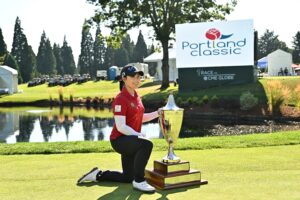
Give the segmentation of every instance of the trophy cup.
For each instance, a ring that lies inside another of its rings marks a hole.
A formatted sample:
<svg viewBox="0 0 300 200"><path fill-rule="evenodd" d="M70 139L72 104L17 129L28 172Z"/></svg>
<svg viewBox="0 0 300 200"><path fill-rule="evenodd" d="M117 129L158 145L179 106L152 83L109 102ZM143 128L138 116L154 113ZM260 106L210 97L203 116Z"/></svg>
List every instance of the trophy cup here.
<svg viewBox="0 0 300 200"><path fill-rule="evenodd" d="M173 148L177 139L179 135L183 119L183 109L176 106L174 98L172 94L171 94L168 99L167 105L161 109L160 113L159 114L159 123L162 133L168 144L168 153L162 160L163 162L168 163L176 163L180 162L180 158L175 155L174 150Z"/></svg>
<svg viewBox="0 0 300 200"><path fill-rule="evenodd" d="M205 180L201 180L201 172L197 170L190 169L190 163L187 161L183 161L178 157L175 154L173 149L175 145L180 132L181 127L183 119L183 109L176 106L174 98L171 93L168 98L167 104L160 110L159 117L159 124L163 135L168 145L168 154L159 161L157 160L154 161L154 170L145 169L145 177L149 183L153 186L158 189L168 189L184 187L194 185L201 185L209 183Z"/></svg>

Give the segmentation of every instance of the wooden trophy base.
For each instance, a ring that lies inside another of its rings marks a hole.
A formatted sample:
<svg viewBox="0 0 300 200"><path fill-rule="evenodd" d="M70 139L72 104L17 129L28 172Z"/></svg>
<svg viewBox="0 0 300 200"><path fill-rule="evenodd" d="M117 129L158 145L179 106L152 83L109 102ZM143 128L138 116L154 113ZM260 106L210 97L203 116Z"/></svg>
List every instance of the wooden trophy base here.
<svg viewBox="0 0 300 200"><path fill-rule="evenodd" d="M182 161L177 163L166 163L159 161L154 161L154 169L152 170L145 170L145 177L149 184L150 184L156 188L161 190L177 188L185 187L195 185L201 185L208 184L208 181L204 180L201 180L201 172L197 170L190 169L190 163L186 161Z"/></svg>

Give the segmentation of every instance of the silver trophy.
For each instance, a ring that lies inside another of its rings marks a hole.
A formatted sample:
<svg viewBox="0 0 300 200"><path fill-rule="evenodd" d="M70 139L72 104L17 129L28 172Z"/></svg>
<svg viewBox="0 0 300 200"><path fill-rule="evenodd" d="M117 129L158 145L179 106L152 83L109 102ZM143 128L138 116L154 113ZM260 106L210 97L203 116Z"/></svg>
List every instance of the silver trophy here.
<svg viewBox="0 0 300 200"><path fill-rule="evenodd" d="M180 158L176 156L173 149L180 132L181 127L183 119L183 111L185 110L176 106L174 98L172 94L170 94L168 98L168 102L167 103L161 110L159 114L159 122L162 133L168 144L168 154L164 157L162 161L166 163L175 163L180 162Z"/></svg>

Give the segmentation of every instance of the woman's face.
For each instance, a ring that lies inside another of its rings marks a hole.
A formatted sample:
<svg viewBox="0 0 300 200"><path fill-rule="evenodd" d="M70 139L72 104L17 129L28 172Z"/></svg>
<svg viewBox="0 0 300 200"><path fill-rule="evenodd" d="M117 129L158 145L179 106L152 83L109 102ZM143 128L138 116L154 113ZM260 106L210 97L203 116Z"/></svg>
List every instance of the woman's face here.
<svg viewBox="0 0 300 200"><path fill-rule="evenodd" d="M132 78L132 76L127 76L123 78L123 80L125 84L125 86L130 88L131 89L137 89L139 86L141 82L141 76L139 74L135 74Z"/></svg>

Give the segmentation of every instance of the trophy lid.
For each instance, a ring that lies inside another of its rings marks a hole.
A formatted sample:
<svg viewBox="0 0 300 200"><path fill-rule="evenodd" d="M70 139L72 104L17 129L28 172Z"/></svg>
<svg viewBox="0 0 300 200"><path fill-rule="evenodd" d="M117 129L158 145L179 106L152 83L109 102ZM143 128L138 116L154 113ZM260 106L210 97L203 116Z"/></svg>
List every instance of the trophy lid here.
<svg viewBox="0 0 300 200"><path fill-rule="evenodd" d="M161 109L164 110L182 110L182 108L177 107L176 103L175 102L173 94L170 94L168 98L167 104Z"/></svg>

